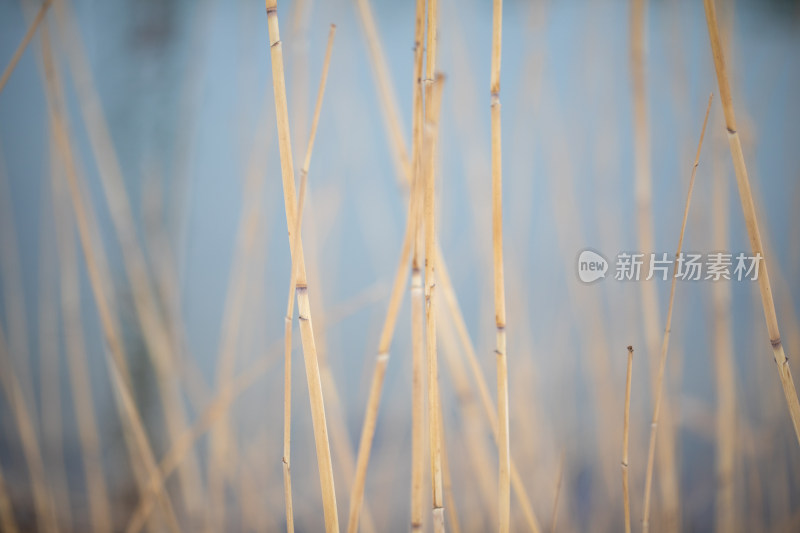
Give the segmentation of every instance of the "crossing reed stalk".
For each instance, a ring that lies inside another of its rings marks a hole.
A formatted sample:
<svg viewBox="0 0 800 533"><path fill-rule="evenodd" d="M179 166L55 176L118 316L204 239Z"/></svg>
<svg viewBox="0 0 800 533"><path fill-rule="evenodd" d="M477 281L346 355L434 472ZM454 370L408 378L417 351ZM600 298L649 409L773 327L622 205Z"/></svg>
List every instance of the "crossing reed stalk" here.
<svg viewBox="0 0 800 533"><path fill-rule="evenodd" d="M294 524L290 469L291 441L291 375L292 329L297 276L295 259L292 251L292 261L284 335L284 426L283 459L284 492L286 511L287 529L290 533L294 531ZM305 195L311 158L327 79L336 27L333 23L330 28L324 63L308 142L303 164L300 175L301 179L298 198L298 203L292 242L289 250L296 250L300 239Z"/></svg>
<svg viewBox="0 0 800 533"><path fill-rule="evenodd" d="M297 239L296 246L292 249L297 204L294 180L294 166L291 143L282 48L279 32L277 9L277 0L266 0L266 6L272 65L272 72L284 197L284 202L293 268L296 272L296 293L301 334L312 415L312 420L322 493L326 530L330 533L339 531L339 524L332 463L319 365L313 330L306 272L302 244L302 239Z"/></svg>

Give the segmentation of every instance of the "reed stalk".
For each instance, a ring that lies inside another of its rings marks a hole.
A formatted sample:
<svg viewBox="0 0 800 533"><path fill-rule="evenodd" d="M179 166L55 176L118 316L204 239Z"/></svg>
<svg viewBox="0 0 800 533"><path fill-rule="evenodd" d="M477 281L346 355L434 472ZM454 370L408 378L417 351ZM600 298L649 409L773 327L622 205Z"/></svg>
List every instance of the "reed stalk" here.
<svg viewBox="0 0 800 533"><path fill-rule="evenodd" d="M653 472L655 458L656 438L662 401L663 386L671 329L671 324L677 277L677 260L681 253L695 179L713 95L710 94L699 140L695 159L691 174L675 258L673 269L667 313L654 394L654 407L651 427L645 483L643 523L643 529L645 533L649 530L649 523Z"/></svg>
<svg viewBox="0 0 800 533"><path fill-rule="evenodd" d="M479 395L495 441L498 442L498 430L497 411L492 402L486 378L478 360L473 343L470 337L454 290L448 272L442 252L438 250L437 263L439 267L438 274L438 280L443 292L445 303L452 319L469 367L475 380ZM529 529L535 533L540 532L540 527L529 497L517 467L512 457L510 457L510 482L519 501Z"/></svg>
<svg viewBox="0 0 800 533"><path fill-rule="evenodd" d="M631 47L630 64L633 98L635 188L639 249L646 254L653 251L655 241L652 204L651 136L650 132L647 99L648 95L646 79L648 0L632 0L630 38ZM662 417L662 433L658 459L659 463L661 492L664 508L664 525L667 531L678 531L680 522L680 500L675 461L674 424L670 405L666 403ZM651 387L656 388L656 359L659 348L661 320L658 295L655 284L643 283L640 292L643 324L650 369Z"/></svg>
<svg viewBox="0 0 800 533"><path fill-rule="evenodd" d="M4 476L0 468L0 523L4 532L11 533L18 533L19 530L10 500L8 495L8 491Z"/></svg>
<svg viewBox="0 0 800 533"><path fill-rule="evenodd" d="M22 40L15 51L11 59L0 77L0 93L2 91L33 36L43 20L46 13L51 4L52 0L44 0L33 20L30 24Z"/></svg>
<svg viewBox="0 0 800 533"><path fill-rule="evenodd" d="M112 515L107 486L103 470L100 439L98 430L86 349L83 333L82 314L80 299L80 282L74 236L70 229L72 225L69 214L66 193L61 176L54 170L51 179L52 202L56 219L56 237L59 260L61 315L72 397L80 444L87 490L90 522L93 532L98 533L112 530Z"/></svg>
<svg viewBox="0 0 800 533"><path fill-rule="evenodd" d="M313 331L305 265L302 244L302 239L298 239L295 248L291 249L294 239L292 233L295 227L297 202L295 193L294 170L285 83L282 46L279 34L277 11L277 0L266 0L266 6L272 63L272 72L284 196L284 202L293 268L296 272L296 293L302 342L305 362L322 493L326 530L332 532L339 530L332 463L318 359Z"/></svg>
<svg viewBox="0 0 800 533"><path fill-rule="evenodd" d="M492 523L496 521L494 501L496 482L494 477L493 460L494 452L489 449L479 405L465 367L459 356L460 350L452 319L446 306L439 306L439 320L437 324L446 365L454 390L464 428L460 437L466 447L470 462L475 474L474 485L478 491L475 495L475 504L467 503L465 521L475 528L480 524L485 528L487 523ZM482 511L488 514L488 518L482 515ZM486 518L486 523L481 521Z"/></svg>
<svg viewBox="0 0 800 533"><path fill-rule="evenodd" d="M348 524L348 533L357 533L363 498L368 464L377 421L379 404L390 353L389 351L394 334L399 308L402 302L402 293L408 281L408 264L414 226L413 203L409 208L404 238L385 317L378 343L378 352L371 382L358 450L355 475L351 491Z"/></svg>
<svg viewBox="0 0 800 533"><path fill-rule="evenodd" d="M630 404L633 355L634 351L632 346L627 347L628 353L624 411L622 459L621 463L624 519L625 527L625 533L630 533L631 529L630 514L629 481L629 436Z"/></svg>
<svg viewBox="0 0 800 533"><path fill-rule="evenodd" d="M565 457L565 453L562 451L558 469L556 486L555 491L552 513L550 533L555 533L557 524L558 510L563 476Z"/></svg>
<svg viewBox="0 0 800 533"><path fill-rule="evenodd" d="M283 458L284 491L286 511L287 529L290 533L294 531L294 523L291 484L290 464L291 436L291 375L292 329L297 275L295 257L292 251L292 261L284 335L284 425ZM303 164L300 174L300 184L296 217L293 235L294 242L290 244L290 250L297 250L300 237L306 187L312 152L325 90L336 26L331 24L320 83L307 147Z"/></svg>
<svg viewBox="0 0 800 533"><path fill-rule="evenodd" d="M496 359L498 395L498 436L499 468L498 491L498 528L501 533L507 533L510 528L510 453L509 430L509 403L506 340L506 313L503 252L502 197L502 166L500 80L502 34L502 0L493 0L493 20L490 91L491 102L492 202L492 229L494 276L494 297L496 329Z"/></svg>
<svg viewBox="0 0 800 533"><path fill-rule="evenodd" d="M426 358L424 339L424 295L421 265L421 259L423 252L423 223L422 219L423 199L423 132L424 114L423 81L424 41L426 13L426 0L417 0L415 13L414 70L412 84L412 156L413 174L409 180L411 184L411 208L409 215L411 221L412 235L411 283L410 288L411 322L412 378L411 483L411 532L423 531L425 449L425 375L424 370ZM402 154L405 150L401 138L399 143L392 143L393 153Z"/></svg>
<svg viewBox="0 0 800 533"><path fill-rule="evenodd" d="M396 148L392 153L397 176L403 185L410 187L412 178L411 176L413 161L409 162L408 153L404 141L404 131L397 99L391 79L384 51L380 41L376 23L372 11L369 0L356 0L356 6L366 38L376 85L381 103L380 109L384 119L384 123L390 140L390 145Z"/></svg>
<svg viewBox="0 0 800 533"><path fill-rule="evenodd" d="M800 405L788 361L781 339L768 270L768 266L763 247L747 170L736 123L730 86L717 20L715 4L712 0L703 0L710 41L732 158L744 217L753 254L759 254L762 258L758 279L759 287L769 338L782 387L797 438L800 443Z"/></svg>
<svg viewBox="0 0 800 533"><path fill-rule="evenodd" d="M252 363L236 377L230 381L222 384L216 395L204 408L191 427L186 430L159 462L159 475L150 478L148 486L148 498L140 501L138 506L132 514L126 529L127 533L139 533L148 516L163 485L184 459L201 437L222 419L237 398L251 387L278 362L272 359L276 356L280 343L276 343L267 350L267 356L258 359ZM357 310L358 306L351 305L343 308L337 316L339 319Z"/></svg>
<svg viewBox="0 0 800 533"><path fill-rule="evenodd" d="M87 131L91 148L99 171L100 180L122 254L124 270L130 284L134 307L148 355L155 370L160 401L163 408L166 433L170 440L177 438L188 425L186 411L177 381L177 359L172 350L170 339L140 243L121 167L100 102L85 49L68 0L56 0L54 8L58 25L75 84L79 105ZM182 465L180 476L180 489L184 506L192 516L203 508L201 492L203 486L197 459L193 457Z"/></svg>
<svg viewBox="0 0 800 533"><path fill-rule="evenodd" d="M52 197L49 187L45 186L41 188L39 238L38 281L39 303L38 307L39 371L40 379L39 384L41 419L41 432L43 460L48 473L48 480L53 496L59 526L66 530L74 529L73 510L70 501L70 491L64 452L64 430L61 373L62 369L59 331L57 277L58 262L55 254L54 223ZM50 173L54 170L57 160L55 145L51 138L48 147Z"/></svg>
<svg viewBox="0 0 800 533"><path fill-rule="evenodd" d="M60 76L54 64L47 32L42 31L42 56L50 122L62 162L87 270L88 277L106 341L109 377L115 392L116 404L124 428L124 432L131 457L131 465L142 498L147 494L143 484L143 476L158 474L152 449L133 395L124 346L117 322L112 292L108 288L110 279L104 250L98 236L96 218L90 205L86 203L80 178L78 174L67 126L67 119ZM173 532L181 530L168 496L162 492L158 498L167 527Z"/></svg>
<svg viewBox="0 0 800 533"><path fill-rule="evenodd" d="M426 98L425 144L424 148L426 163L424 178L423 209L425 241L425 317L426 328L425 335L428 364L428 410L427 408L430 445L433 517L434 531L441 532L445 531L444 520L444 504L442 464L443 444L440 421L441 413L438 372L438 363L435 313L437 298L435 275L436 269L435 189L436 159L438 139L438 128L441 103L441 95L444 77L436 73L435 78L429 86L430 99ZM435 5L431 8L431 4L436 4L433 0L429 5L428 17L429 55L431 48L431 34L435 32Z"/></svg>
<svg viewBox="0 0 800 533"><path fill-rule="evenodd" d="M8 404L12 410L24 456L31 480L34 501L37 529L48 532L55 532L59 530L54 501L47 482L47 477L37 433L31 414L15 371L2 328L0 328L0 382L5 393Z"/></svg>

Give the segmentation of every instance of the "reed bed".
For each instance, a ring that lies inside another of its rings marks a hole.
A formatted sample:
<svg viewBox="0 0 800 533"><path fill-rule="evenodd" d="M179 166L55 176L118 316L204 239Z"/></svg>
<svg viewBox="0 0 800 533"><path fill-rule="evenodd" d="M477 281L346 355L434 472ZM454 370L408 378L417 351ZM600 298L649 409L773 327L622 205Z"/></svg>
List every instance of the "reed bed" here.
<svg viewBox="0 0 800 533"><path fill-rule="evenodd" d="M230 6L116 2L98 11L68 0L28 1L0 6L0 397L0 530L5 531L400 531L796 531L800 506L800 407L789 367L800 348L795 279L800 260L791 213L800 190L791 183L800 155L793 149L800 110L788 96L798 71L796 19L763 6L703 2L707 28L697 24L701 6L633 0L575 5L417 0L411 4L284 2ZM730 253L728 278L679 279L677 257ZM757 278L737 279L740 249L761 257ZM691 174L685 169L693 122L705 112ZM638 279L622 277L624 254L643 254ZM679 226L675 261L660 258ZM735 176L742 210L732 209L728 186ZM762 356L769 340L781 384ZM713 87L723 105L699 109ZM754 44L768 26L770 48ZM584 267L587 250L600 256ZM306 379L298 379L297 350Z"/></svg>

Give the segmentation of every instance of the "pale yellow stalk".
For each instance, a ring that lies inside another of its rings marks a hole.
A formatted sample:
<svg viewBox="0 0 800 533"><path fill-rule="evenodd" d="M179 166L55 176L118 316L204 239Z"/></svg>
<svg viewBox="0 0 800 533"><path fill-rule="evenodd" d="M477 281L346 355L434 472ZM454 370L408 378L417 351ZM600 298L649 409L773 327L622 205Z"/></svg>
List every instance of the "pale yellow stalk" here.
<svg viewBox="0 0 800 533"><path fill-rule="evenodd" d="M446 263L441 251L438 250L437 263L439 267L438 282L442 289L449 314L452 318L468 364L475 380L479 395L495 441L498 442L498 434L497 411L493 404L486 379L477 357L473 343L470 337L446 267ZM513 457L510 457L510 476L511 484L522 508L529 529L535 533L540 532L540 527L529 497L517 467L514 462Z"/></svg>
<svg viewBox="0 0 800 533"><path fill-rule="evenodd" d="M332 463L318 359L313 331L305 265L302 244L302 239L298 239L295 249L290 250L296 270L296 290L300 327L308 384L323 501L326 529L329 533L339 530ZM290 247L294 241L293 234L296 218L296 199L294 179L294 169L285 85L282 45L279 34L277 11L277 0L266 0L266 5L272 64L272 72L284 196L284 204L289 235Z"/></svg>
<svg viewBox="0 0 800 533"><path fill-rule="evenodd" d="M54 170L51 178L54 211L56 218L57 246L59 255L60 297L61 315L72 397L83 461L83 468L87 487L90 522L94 533L109 532L112 528L112 516L107 485L103 471L101 448L83 333L82 314L80 298L80 282L74 234L70 230L73 225L69 215L66 194L61 175Z"/></svg>
<svg viewBox="0 0 800 533"><path fill-rule="evenodd" d="M623 507L624 513L625 533L630 533L631 529L630 514L629 481L629 436L630 404L633 355L634 351L632 346L627 347L628 354L625 395L624 413L623 434L623 446L621 466L622 472Z"/></svg>
<svg viewBox="0 0 800 533"><path fill-rule="evenodd" d="M113 295L108 288L110 279L105 253L98 235L96 218L90 205L85 202L83 188L77 170L67 126L62 85L58 71L55 67L46 31L43 31L42 54L50 122L64 169L91 288L107 344L108 370L120 417L123 423L134 475L143 498L146 492L143 486L143 476L157 475L157 468L147 435L132 392L125 351L116 318ZM173 532L180 529L168 496L162 493L158 499L164 512L167 527ZM140 465L145 472L139 470Z"/></svg>
<svg viewBox="0 0 800 533"><path fill-rule="evenodd" d="M365 34L376 84L378 88L378 94L381 101L381 110L391 145L398 148L392 152L396 172L400 180L405 186L410 187L413 161L409 164L408 153L404 141L403 126L396 96L383 50L369 0L356 0L356 5Z"/></svg>
<svg viewBox="0 0 800 533"><path fill-rule="evenodd" d="M294 252L292 252L292 261L287 308L285 319L284 346L284 426L283 459L284 491L287 525L287 529L290 533L294 531L294 523L291 484L290 461L291 439L291 366L292 328L297 275L295 263ZM300 239L305 194L310 163L326 84L336 27L331 24L321 78L308 143L302 168L297 210L293 235L294 242L290 244L290 250L296 250Z"/></svg>
<svg viewBox="0 0 800 533"><path fill-rule="evenodd" d="M737 129L730 86L717 21L714 0L704 0L704 5L712 52L728 135L729 143L744 217L753 254L759 254L763 258L760 265L758 281L768 334L782 387L796 435L800 443L800 405L788 361L781 340L770 281L767 262L762 244L747 170Z"/></svg>
<svg viewBox="0 0 800 533"><path fill-rule="evenodd" d="M509 403L506 342L506 313L503 250L502 194L501 106L500 101L500 80L502 29L502 0L493 0L493 20L490 91L491 99L492 196L492 219L495 315L496 327L496 359L498 394L498 427L497 437L499 457L498 498L498 528L501 533L507 533L510 528L510 453L509 430Z"/></svg>
<svg viewBox="0 0 800 533"><path fill-rule="evenodd" d="M29 26L22 40L15 51L7 66L0 77L0 93L2 91L33 36L43 20L46 13L51 4L51 0L44 0L44 1Z"/></svg>
<svg viewBox="0 0 800 533"><path fill-rule="evenodd" d="M8 533L18 533L19 530L17 524L10 501L6 484L2 471L0 468L0 525L2 525L2 530Z"/></svg>
<svg viewBox="0 0 800 533"><path fill-rule="evenodd" d="M98 167L100 180L122 254L125 273L130 283L134 307L148 355L155 369L160 400L163 407L166 433L170 439L176 439L187 426L187 415L176 377L176 358L172 351L170 339L140 243L121 167L101 105L81 37L68 0L55 0L54 10L74 80L80 109L85 123L92 151ZM202 507L202 482L197 459L193 457L183 464L180 474L180 490L184 504L189 514L196 514Z"/></svg>
<svg viewBox="0 0 800 533"><path fill-rule="evenodd" d="M432 483L432 498L434 531L441 532L445 531L444 520L444 501L442 471L442 450L443 444L440 420L441 412L438 373L438 364L435 311L437 298L435 275L436 270L435 187L436 162L441 95L444 78L438 74L430 86L430 100L426 99L425 148L426 168L424 174L423 212L424 216L425 250L426 351L428 359L428 421L430 444ZM431 12L429 8L429 36L431 32Z"/></svg>
<svg viewBox="0 0 800 533"><path fill-rule="evenodd" d="M674 263L665 328L661 348L658 371L654 395L654 407L651 427L645 483L643 522L643 529L645 533L649 530L649 524L653 471L655 458L656 438L661 407L664 379L671 329L671 323L677 278L677 261L681 253L695 179L713 95L710 94L699 140L695 159L691 174Z"/></svg>
<svg viewBox="0 0 800 533"><path fill-rule="evenodd" d="M378 345L378 351L360 437L354 481L351 489L348 525L348 533L357 533L363 498L368 464L377 421L379 404L389 356L389 351L393 337L403 291L408 281L408 264L414 227L413 204L409 209L404 239L388 305Z"/></svg>
<svg viewBox="0 0 800 533"><path fill-rule="evenodd" d="M37 529L48 532L55 532L59 530L55 507L48 483L37 432L15 371L13 365L2 328L0 328L0 379L8 404L12 410L26 464L31 480L36 518Z"/></svg>
<svg viewBox="0 0 800 533"><path fill-rule="evenodd" d="M630 47L630 63L633 98L635 190L638 230L637 234L639 250L648 257L651 252L655 252L652 201L651 139L648 116L646 71L647 53L647 22L648 0L631 0ZM680 510L679 487L676 473L673 417L670 404L665 404L661 419L662 428L659 451L660 491L663 504L664 527L669 531L678 531L680 524ZM650 367L651 387L656 388L656 358L659 350L661 319L657 289L655 283L642 283L639 293L641 298L643 327ZM644 267L649 267L646 260Z"/></svg>

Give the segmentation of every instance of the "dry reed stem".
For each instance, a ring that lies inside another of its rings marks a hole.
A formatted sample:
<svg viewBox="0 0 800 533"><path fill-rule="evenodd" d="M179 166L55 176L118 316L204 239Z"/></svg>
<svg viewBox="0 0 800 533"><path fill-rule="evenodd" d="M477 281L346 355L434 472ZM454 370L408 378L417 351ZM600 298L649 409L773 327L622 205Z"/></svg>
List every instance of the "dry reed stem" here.
<svg viewBox="0 0 800 533"><path fill-rule="evenodd" d="M246 390L256 383L275 363L272 357L268 356L254 362L236 378L223 384L217 394L205 408L190 427L174 442L168 452L164 455L159 463L158 474L150 477L147 488L148 492L148 497L141 500L131 516L125 531L129 533L136 533L141 530L154 505L156 496L163 490L163 485L172 473L177 469L200 438L225 416L235 400ZM270 349L270 356L274 353L276 349Z"/></svg>
<svg viewBox="0 0 800 533"><path fill-rule="evenodd" d="M493 0L493 21L490 89L491 101L492 203L492 226L494 281L494 297L496 328L496 357L498 396L498 445L499 459L498 504L499 532L504 533L509 532L510 524L510 453L509 430L509 403L506 342L506 314L503 249L502 202L502 163L501 130L500 79L502 30L502 0Z"/></svg>
<svg viewBox="0 0 800 533"><path fill-rule="evenodd" d="M477 499L489 515L488 524L496 521L494 501L496 484L492 460L494 452L490 450L485 438L485 429L473 389L465 367L459 359L459 348L454 326L450 313L444 306L439 306L439 315L438 330L443 348L444 357L461 413L461 420L465 427L461 438L466 448L476 475L475 484L480 494ZM466 521L474 527L479 523L479 506L467 505Z"/></svg>
<svg viewBox="0 0 800 533"><path fill-rule="evenodd" d="M403 127L397 99L391 79L384 51L380 41L376 24L369 0L356 0L356 7L361 20L367 42L373 72L381 104L381 110L391 145L397 149L392 152L396 172L402 184L408 188L411 184L411 174L413 162L409 163L408 152L405 147Z"/></svg>
<svg viewBox="0 0 800 533"><path fill-rule="evenodd" d="M558 508L563 477L563 473L565 460L565 453L562 451L558 469L554 500L552 512L550 533L555 533L556 529L558 513Z"/></svg>
<svg viewBox="0 0 800 533"><path fill-rule="evenodd" d="M31 360L28 334L27 304L24 291L23 275L13 205L10 186L3 160L0 158L0 252L0 279L3 295L3 305L5 309L8 331L7 341L23 396L28 404L34 407L31 413L34 427L38 427L36 403L31 372Z"/></svg>
<svg viewBox="0 0 800 533"><path fill-rule="evenodd" d="M301 335L307 376L322 494L326 528L328 532L338 531L339 527L332 464L319 366L313 332L305 266L301 239L297 240L295 249L291 249L294 239L292 233L295 226L296 214L296 200L294 180L294 169L286 94L282 47L280 39L277 12L277 0L266 0L266 5L272 62L272 72L284 196L284 201L293 267L296 271L296 291Z"/></svg>
<svg viewBox="0 0 800 533"><path fill-rule="evenodd" d="M713 283L711 296L712 344L714 352L715 380L717 400L717 410L715 424L715 476L718 483L715 498L715 531L723 533L736 531L738 522L734 479L736 471L737 454L739 449L737 431L736 370L734 364L733 334L731 320L731 286L726 283ZM711 209L712 219L711 224L713 240L712 245L713 249L726 249L729 243L728 228L729 185L720 164L715 167ZM714 159L721 158L722 154L717 152Z"/></svg>
<svg viewBox="0 0 800 533"><path fill-rule="evenodd" d="M19 530L17 524L10 501L8 496L8 492L3 474L0 467L0 525L2 525L2 530L8 533L18 533Z"/></svg>
<svg viewBox="0 0 800 533"><path fill-rule="evenodd" d="M296 270L293 254L287 308L285 320L284 343L285 347L284 354L284 430L283 457L284 493L286 510L287 530L291 533L294 529L294 523L291 484L290 461L291 439L291 370L292 330L295 290L296 292ZM336 26L331 24L321 78L306 153L300 175L301 177L296 218L293 234L294 242L290 245L290 250L296 250L299 241L301 229L305 194L309 167L326 84Z"/></svg>
<svg viewBox="0 0 800 533"><path fill-rule="evenodd" d="M784 394L797 438L800 443L800 405L788 361L781 340L766 260L760 234L746 166L737 129L730 87L717 21L715 6L713 0L704 0L704 5L711 46L728 135L729 143L744 217L753 254L759 254L762 258L758 280L767 329Z"/></svg>
<svg viewBox="0 0 800 533"><path fill-rule="evenodd" d="M141 464L146 474L157 475L156 464L143 423L133 396L123 343L116 323L112 293L108 290L109 276L105 253L97 234L97 223L91 206L85 203L80 178L77 171L67 127L61 81L53 60L47 32L43 31L42 53L50 121L64 167L77 228L82 247L90 284L107 345L108 367L119 415L125 429L126 443L129 447L133 471L143 498L145 494L141 481L142 474L136 466ZM158 500L162 507L168 528L172 531L180 531L169 497L162 493Z"/></svg>
<svg viewBox="0 0 800 533"><path fill-rule="evenodd" d="M497 411L493 405L485 376L479 362L450 279L443 254L439 248L437 252L438 280L443 292L446 305L452 318L468 364L475 380L479 395L495 441L498 442ZM512 457L510 457L510 472L511 484L522 508L527 523L530 530L536 533L540 531L539 524L520 474Z"/></svg>
<svg viewBox="0 0 800 533"><path fill-rule="evenodd" d="M41 188L40 197L38 279L39 300L38 304L39 374L39 400L43 460L48 473L48 480L53 495L56 512L60 527L66 530L74 530L70 492L64 453L64 429L61 378L61 363L60 336L56 287L58 263L55 251L55 229L51 191L46 185ZM51 137L48 143L49 169L51 173L57 164L57 153Z"/></svg>
<svg viewBox="0 0 800 533"><path fill-rule="evenodd" d="M148 354L154 366L167 434L170 440L177 438L187 426L187 417L181 393L176 380L176 362L156 294L140 244L121 168L101 105L82 41L67 0L56 0L55 12L74 80L80 107L98 169L101 183L122 254L125 273L130 283L134 306ZM180 474L180 487L186 509L191 515L202 509L202 480L197 459L193 457L183 465Z"/></svg>
<svg viewBox="0 0 800 533"><path fill-rule="evenodd" d="M163 485L200 438L208 431L212 429L231 407L235 400L276 364L273 357L277 351L279 342L267 349L268 355L255 361L238 376L223 384L215 397L207 404L191 427L187 429L162 458L159 464L159 476L152 476L148 483L148 498L141 500L132 514L126 529L127 533L136 533L141 529L153 506L155 498L162 489ZM341 319L358 310L360 306L347 304L340 308L335 320L329 320L328 323Z"/></svg>
<svg viewBox="0 0 800 533"><path fill-rule="evenodd" d="M59 530L55 507L49 488L36 429L32 419L13 365L2 328L0 328L0 378L8 403L12 410L23 452L31 480L33 494L37 528L43 531L54 532Z"/></svg>
<svg viewBox="0 0 800 533"><path fill-rule="evenodd" d="M218 384L226 383L234 378L237 347L243 328L243 317L247 315L245 302L248 295L258 291L248 285L250 269L254 269L254 256L263 249L259 235L259 222L262 210L261 201L266 173L267 160L262 146L268 144L269 138L266 112L259 121L248 163L242 193L242 208L236 235L236 245L227 284L217 357L216 380ZM211 435L208 462L208 487L207 526L215 530L221 529L225 521L225 487L232 474L231 457L236 449L235 439L227 418L216 426Z"/></svg>
<svg viewBox="0 0 800 533"><path fill-rule="evenodd" d="M643 528L645 533L649 530L649 523L652 483L656 443L656 438L662 401L663 384L671 330L671 323L677 278L677 261L682 249L683 241L686 228L693 189L708 118L710 112L713 95L710 95L708 102L694 163L691 174L678 242L673 269L665 327L654 394L654 406L648 453L648 460L645 481Z"/></svg>
<svg viewBox="0 0 800 533"><path fill-rule="evenodd" d="M635 187L639 249L643 252L653 251L655 242L653 222L652 199L651 139L648 116L646 70L647 50L647 18L648 0L631 0L631 47L630 64L633 95ZM664 506L665 524L667 530L678 530L680 522L680 503L675 461L674 428L671 406L667 403L662 416L662 431L659 459L661 494ZM656 388L656 355L659 349L661 320L656 284L644 283L641 288L640 293L647 351L649 355L651 387Z"/></svg>
<svg viewBox="0 0 800 533"><path fill-rule="evenodd" d="M438 138L438 128L441 103L441 95L444 77L437 73L435 79L429 86L430 92L430 100L426 99L425 148L426 168L424 174L424 186L423 205L425 244L425 291L426 351L428 359L428 419L430 443L433 517L434 531L444 532L444 503L442 471L442 450L443 444L440 420L441 412L438 376L438 365L435 312L436 304L435 257L436 243L435 214L435 173ZM435 32L435 12L428 10L429 34Z"/></svg>
<svg viewBox="0 0 800 533"><path fill-rule="evenodd" d="M426 0L417 0L415 12L414 67L412 85L412 158L413 174L408 179L410 186L410 202L409 219L412 248L410 296L411 316L412 383L411 416L412 420L411 437L411 483L410 526L412 531L422 531L423 527L425 450L425 375L423 369L425 365L425 349L423 333L424 323L423 313L424 295L420 259L422 252L422 235L423 227L422 218L423 172L422 168L423 134L423 65L425 48L423 42L425 32L426 10ZM398 157L406 151L402 138L390 146Z"/></svg>
<svg viewBox="0 0 800 533"><path fill-rule="evenodd" d="M357 533L372 444L376 427L381 394L389 357L389 352L400 306L402 302L403 291L407 283L409 273L408 264L414 228L413 202L409 207L404 239L388 305L378 345L378 352L369 392L359 444L354 481L351 489L348 525L348 533ZM412 202L415 197L412 192Z"/></svg>
<svg viewBox="0 0 800 533"><path fill-rule="evenodd" d="M53 0L44 0L44 1L29 26L22 40L15 51L9 63L0 77L0 93L2 91L33 36L44 17Z"/></svg>
<svg viewBox="0 0 800 533"><path fill-rule="evenodd" d="M626 380L623 431L623 445L621 466L622 472L623 505L624 513L625 533L630 533L631 529L630 514L629 481L629 435L630 405L632 374L633 355L634 351L632 346L627 347L628 354Z"/></svg>
<svg viewBox="0 0 800 533"><path fill-rule="evenodd" d="M421 442L423 431L415 429L423 423L421 416L414 416L416 403L421 401L424 396L421 379L415 369L424 362L424 349L414 349L415 329L417 322L414 318L415 309L422 307L421 301L417 305L415 296L418 286L420 300L422 295L422 283L418 265L416 271L420 278L417 285L415 281L415 262L412 255L411 299L412 313L412 488L412 529L421 529L422 488L421 469L419 475L415 475L422 460L415 462L414 457L421 456L423 447ZM479 365L457 301L451 286L449 287L452 297L448 298L447 289L445 285L445 295L448 307L454 318L458 317L457 330L469 360L470 366L477 383L481 397L495 440L497 440L497 413L491 401L483 372ZM531 531L537 532L540 530L537 519L520 474L512 460L511 465L511 483L522 507L523 513ZM391 147L396 160L400 159L407 151L402 136L395 136L390 133ZM376 68L386 68L384 59L372 55L373 61L382 62L383 67L375 64ZM444 269L444 259L440 252L437 260ZM414 520L414 516L420 516L419 522ZM392 105L397 106L396 100L392 100ZM417 507L420 511L418 515L414 512ZM421 39L417 38L414 43L420 43ZM421 333L418 341L422 344ZM385 127L390 128L391 124L387 123ZM418 499L414 494L419 494Z"/></svg>
<svg viewBox="0 0 800 533"><path fill-rule="evenodd" d="M452 533L460 533L461 529L455 504L455 498L453 494L453 489L447 450L443 418L441 411L441 404L439 404L440 410L438 418L439 422L439 432L441 436L442 446L442 465L443 487L444 494L447 510L447 515L449 522L449 526Z"/></svg>
<svg viewBox="0 0 800 533"><path fill-rule="evenodd" d="M74 236L70 230L72 226L67 205L68 201L61 177L54 170L51 177L51 190L56 221L56 238L59 257L60 291L60 305L71 390L83 462L83 466L87 489L90 520L93 532L100 533L112 530L112 515L107 486L103 470L100 439L97 424L83 332L82 313L80 298L80 282Z"/></svg>

